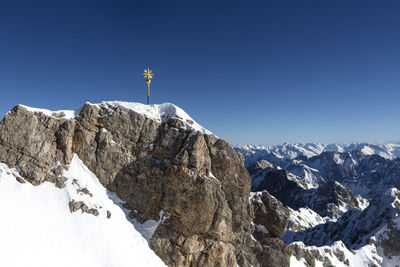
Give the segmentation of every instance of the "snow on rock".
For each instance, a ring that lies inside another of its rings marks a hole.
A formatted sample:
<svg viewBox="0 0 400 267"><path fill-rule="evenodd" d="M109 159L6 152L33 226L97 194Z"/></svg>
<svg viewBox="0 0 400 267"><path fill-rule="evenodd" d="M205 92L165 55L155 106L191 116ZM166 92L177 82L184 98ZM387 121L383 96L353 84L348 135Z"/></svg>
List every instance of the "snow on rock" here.
<svg viewBox="0 0 400 267"><path fill-rule="evenodd" d="M372 148L368 146L364 146L360 151L365 155L371 155L375 154L375 152Z"/></svg>
<svg viewBox="0 0 400 267"><path fill-rule="evenodd" d="M48 116L53 117L59 119L63 118L64 119L71 119L75 117L75 116L79 114L80 109L76 110L63 110L53 111L46 109L35 108L24 105L19 104L18 106L22 107L31 112L38 113L42 113Z"/></svg>
<svg viewBox="0 0 400 267"><path fill-rule="evenodd" d="M315 258L315 267L333 266L338 267L347 267L349 266L354 267L377 266L381 266L382 258L378 254L376 249L374 245L366 245L356 250L350 250L340 241L336 241L333 245L329 246L323 246L319 247L313 246L306 246L301 242L297 242L292 244L291 246L302 248L307 254L307 250L311 255L320 255ZM305 259L303 258L296 259L296 257L292 255L291 260L291 266L311 266L306 263Z"/></svg>
<svg viewBox="0 0 400 267"><path fill-rule="evenodd" d="M308 208L301 208L297 210L292 209L288 207L290 214L289 224L288 228L293 231L305 230L305 229L313 227L317 225L322 224L329 220L331 218L327 217L322 217L311 209L307 207Z"/></svg>
<svg viewBox="0 0 400 267"><path fill-rule="evenodd" d="M288 170L290 173L299 177L306 183L308 188L316 188L320 185L326 183L326 182L323 178L318 170L306 165L301 163L301 161L299 161L293 160L293 164L288 164L288 166L284 166L286 170Z"/></svg>
<svg viewBox="0 0 400 267"><path fill-rule="evenodd" d="M203 127L191 118L184 110L173 104L169 103L147 105L145 104L135 102L113 101L103 101L100 103L94 104L88 102L85 104L94 105L100 108L104 108L109 109L111 113L115 108L119 107L123 107L133 111L137 113L142 114L151 119L155 120L160 123L166 123L169 118L175 118L181 120L184 124L187 130L199 131L204 134L211 134L213 133ZM31 112L38 113L42 113L48 116L58 119L72 119L79 115L81 108L74 110L63 110L53 111L45 109L35 108L20 104L18 106L22 107Z"/></svg>
<svg viewBox="0 0 400 267"><path fill-rule="evenodd" d="M56 188L53 183L45 182L38 186L34 186L27 182L23 183L23 178L19 176L17 170L8 168L5 164L0 163L0 210L2 211L0 223L1 234L0 243L0 266L29 266L36 267L57 266L108 267L133 266L165 266L162 262L148 246L147 242L127 219L123 210L110 199L109 193L99 182L96 176L88 170L75 154L73 159L68 169L63 173L67 178L66 187L62 189ZM81 201L90 209L97 210L97 212L90 213L79 210L71 213L69 205L73 201Z"/></svg>
<svg viewBox="0 0 400 267"><path fill-rule="evenodd" d="M108 108L112 109L120 106L129 109L133 111L144 115L160 123L166 123L169 118L176 118L182 120L185 124L186 128L189 130L199 131L204 134L212 134L212 133L200 125L191 118L185 111L178 107L170 103L147 105L140 103L134 102L112 101L104 101L98 104L91 104L99 107Z"/></svg>

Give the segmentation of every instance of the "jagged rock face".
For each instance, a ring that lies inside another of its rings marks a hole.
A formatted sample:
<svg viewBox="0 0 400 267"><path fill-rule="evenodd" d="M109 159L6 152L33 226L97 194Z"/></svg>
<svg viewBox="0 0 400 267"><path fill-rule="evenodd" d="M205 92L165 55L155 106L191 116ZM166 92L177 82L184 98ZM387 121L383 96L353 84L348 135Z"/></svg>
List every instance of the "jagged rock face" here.
<svg viewBox="0 0 400 267"><path fill-rule="evenodd" d="M286 231L289 220L289 210L283 206L281 202L272 196L266 191L261 192L251 193L250 202L253 208L253 222L255 226L255 229L252 236L258 241L257 243L258 247L253 250L262 266L290 266L290 258L294 252L290 247L277 238L281 237Z"/></svg>
<svg viewBox="0 0 400 267"><path fill-rule="evenodd" d="M397 217L398 212L398 208L395 203L400 203L398 191L393 189L394 190L379 198L372 200L369 206L364 210L350 209L335 222L328 222L308 229L303 231L293 232L288 231L282 239L287 243L302 240L306 245L315 246L331 245L335 241L341 240L349 248L357 249L366 244L371 236L377 232L384 225L390 223L393 218ZM394 236L397 231L393 231Z"/></svg>
<svg viewBox="0 0 400 267"><path fill-rule="evenodd" d="M28 179L31 183L36 185L41 183L46 179L50 179L50 172L57 161L62 161L63 157L63 152L58 147L57 139L55 134L63 121L41 114L34 114L25 110L24 108L18 106L8 113L0 124L0 161L4 162L11 166L17 166L21 169L20 174Z"/></svg>
<svg viewBox="0 0 400 267"><path fill-rule="evenodd" d="M89 169L95 173L105 187L117 193L120 198L126 202L126 207L133 211L129 214L142 222L151 219L158 220L161 209L168 218L159 226L151 240L151 247L169 266L235 266L238 262L244 266L258 266L253 250L260 249L251 237L252 230L251 221L252 208L248 204L251 179L243 164L243 157L234 151L228 143L211 135L207 135L182 129L183 122L178 118L170 118L164 125L143 115L122 107L101 107L87 103L73 120L65 120L31 112L20 106L15 107L0 124L0 160L11 166L18 166L21 170L21 175L28 178L31 183L39 184L45 180L62 183L61 168L70 162L75 152Z"/></svg>

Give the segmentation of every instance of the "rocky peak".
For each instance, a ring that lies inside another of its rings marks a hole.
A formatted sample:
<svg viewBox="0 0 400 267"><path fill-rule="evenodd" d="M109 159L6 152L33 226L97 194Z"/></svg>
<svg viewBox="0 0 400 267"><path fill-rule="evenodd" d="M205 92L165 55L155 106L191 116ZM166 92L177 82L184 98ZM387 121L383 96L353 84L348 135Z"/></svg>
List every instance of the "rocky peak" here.
<svg viewBox="0 0 400 267"><path fill-rule="evenodd" d="M78 112L52 112L19 105L9 112L0 123L0 161L19 169L21 175L34 185L49 181L63 188L62 170L72 159L75 153L99 179L102 185L114 192L125 202L125 207L131 211L130 216L142 222L152 219L157 221L161 210L166 218L156 230L150 241L150 245L159 257L169 266L235 266L239 261L242 266L259 266L252 248L258 247L252 238L251 211L248 200L250 189L251 179L243 163L243 157L234 151L228 143L218 138L203 128L177 107L171 104L154 105L148 106L136 103L116 102L103 102L99 104L86 103Z"/></svg>

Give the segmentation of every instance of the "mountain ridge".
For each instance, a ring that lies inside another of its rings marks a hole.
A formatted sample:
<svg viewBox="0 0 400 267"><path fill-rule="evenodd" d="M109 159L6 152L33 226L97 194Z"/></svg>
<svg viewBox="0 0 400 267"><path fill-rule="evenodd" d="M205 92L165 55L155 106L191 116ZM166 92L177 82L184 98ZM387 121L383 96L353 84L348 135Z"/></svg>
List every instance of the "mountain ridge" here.
<svg viewBox="0 0 400 267"><path fill-rule="evenodd" d="M297 242L286 244L280 239L288 229L306 232L322 223L334 225L337 220L323 218L308 207L296 210L285 207L280 200L266 191L250 193L252 179L244 165L245 157L236 152L230 145L196 123L190 116L172 104L165 104L148 106L136 103L107 101L97 104L86 103L81 109L74 111L51 111L18 105L9 112L0 123L0 161L5 167L0 179L0 188L9 183L18 189L29 187L34 192L50 187L43 195L55 191L63 195L63 204L56 207L66 215L91 220L101 219L105 224L118 218L126 225L134 226L148 242L149 247L143 247L143 239L139 242L151 261L170 266L332 266L357 266L380 265L388 246L365 245L353 252L340 240L321 247L308 246ZM339 209L342 203L353 197L340 183L325 178L315 184L310 183L300 175L290 174L285 168L307 164L308 157L299 154L294 158L280 161L276 163L262 162L253 169L265 178L264 168L269 168L268 175L281 175L273 182L278 185L284 176L314 196L315 201L321 200L318 195L330 195L325 204L336 203ZM350 156L349 152L326 152L326 163L307 169L323 176L328 175L332 165L342 173L343 157ZM377 159L378 163L392 161L376 155L365 155L359 158ZM397 225L387 223L387 234L397 236ZM109 260L104 266L126 266ZM338 220L352 211L350 206ZM307 222L302 222L302 216L312 217ZM7 205L7 212L12 204L3 201L1 205ZM73 171L71 166L78 166L81 171ZM358 207L357 211L362 215L364 207ZM326 189L322 194L317 194L319 188ZM44 233L42 238L52 241ZM378 253L375 248L384 249ZM269 189L274 194L273 185ZM36 229L34 224L28 229ZM386 244L386 239L378 244Z"/></svg>
<svg viewBox="0 0 400 267"><path fill-rule="evenodd" d="M299 145L286 144L274 147L266 147L262 146L254 147L247 146L234 148L245 157L247 167L252 177L252 191L267 190L285 204L289 209L290 215L288 229L281 239L290 246L299 246L303 249L321 253L321 248L333 248L343 247L340 252L346 254L346 249L365 259L369 258L369 263L353 262L349 259L343 263L352 266L397 266L400 262L400 247L395 240L400 234L400 230L398 218L399 213L400 159L397 155L399 143L379 144L350 144L344 148L336 144L327 146L315 144ZM363 197L353 196L360 193ZM331 214L326 214L327 207ZM320 191L324 194L313 193ZM302 198L303 193L306 197Z"/></svg>
<svg viewBox="0 0 400 267"><path fill-rule="evenodd" d="M392 159L400 156L400 142L387 142L383 143L367 142L362 142L360 143L333 143L329 144L323 143L298 143L290 144L286 143L281 145L263 146L265 145L235 145L234 148L239 152L243 154L248 161L247 166L258 159L266 159L265 155L273 155L277 160L294 159L299 156L304 156L308 157L316 156L326 151L331 152L350 152L358 150L367 155L377 154L385 158Z"/></svg>

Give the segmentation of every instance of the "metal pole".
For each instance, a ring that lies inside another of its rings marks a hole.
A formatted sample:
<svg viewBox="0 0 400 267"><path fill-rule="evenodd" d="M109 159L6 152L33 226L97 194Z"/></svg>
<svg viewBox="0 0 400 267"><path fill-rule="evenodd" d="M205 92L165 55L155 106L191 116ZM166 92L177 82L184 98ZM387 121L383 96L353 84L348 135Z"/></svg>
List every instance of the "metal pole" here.
<svg viewBox="0 0 400 267"><path fill-rule="evenodd" d="M147 103L149 106L150 102L150 85L148 82L147 87L148 87L147 96Z"/></svg>
<svg viewBox="0 0 400 267"><path fill-rule="evenodd" d="M147 85L147 103L149 106L150 102L150 89L151 79L153 76L154 75L150 69L145 69L143 74L146 79L145 81Z"/></svg>

